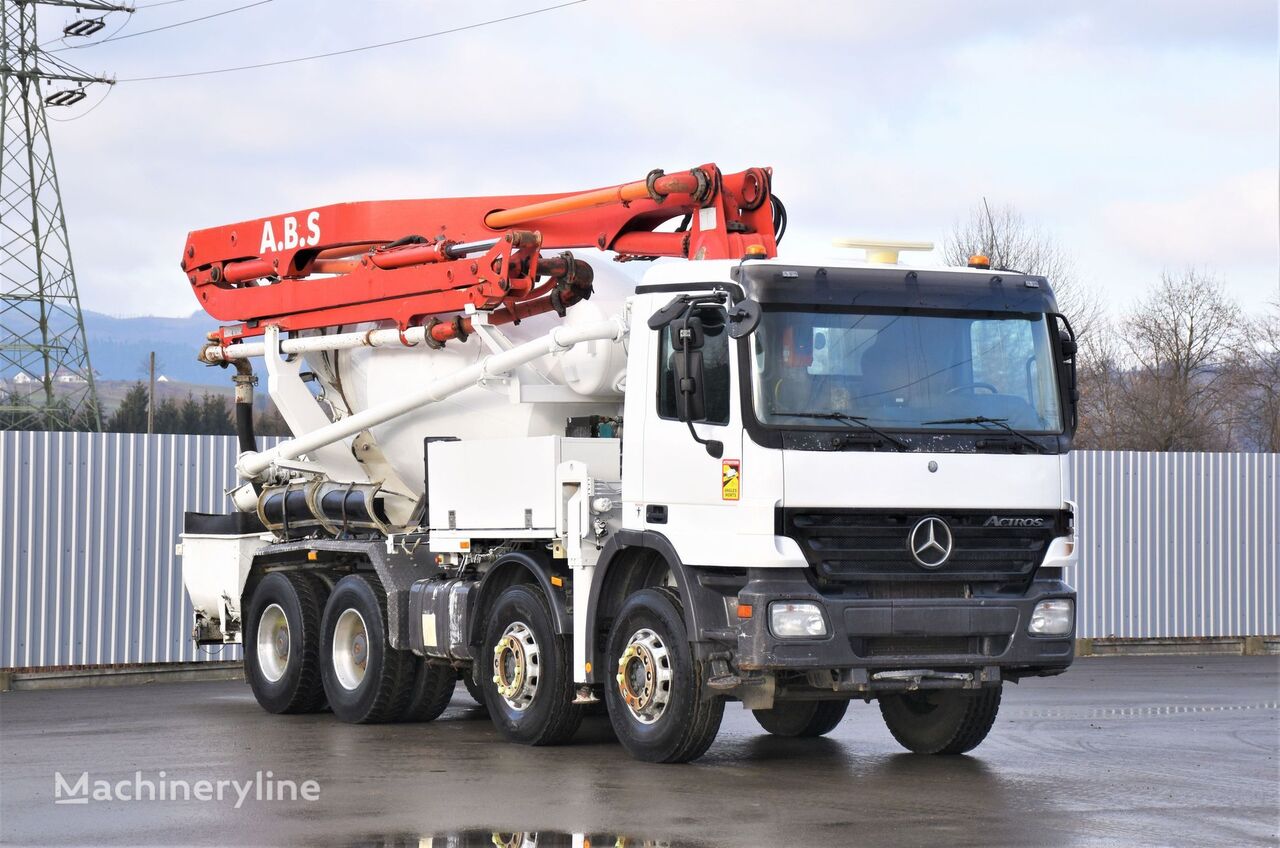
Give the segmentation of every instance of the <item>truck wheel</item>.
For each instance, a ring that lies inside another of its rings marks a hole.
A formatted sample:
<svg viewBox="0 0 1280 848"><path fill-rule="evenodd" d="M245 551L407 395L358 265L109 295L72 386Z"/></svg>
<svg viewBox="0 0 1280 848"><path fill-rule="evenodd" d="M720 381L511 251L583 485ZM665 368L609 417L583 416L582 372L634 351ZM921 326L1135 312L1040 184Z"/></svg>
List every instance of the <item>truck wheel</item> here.
<svg viewBox="0 0 1280 848"><path fill-rule="evenodd" d="M414 668L411 655L391 648L387 640L384 616L386 597L379 581L359 574L350 574L334 586L325 609L321 632L321 663L324 688L330 706L337 718L350 723L378 723L396 720L403 715L412 692Z"/></svg>
<svg viewBox="0 0 1280 848"><path fill-rule="evenodd" d="M849 704L848 700L779 701L773 709L753 710L753 715L762 728L771 734L787 737L815 737L824 735L834 729L845 716Z"/></svg>
<svg viewBox="0 0 1280 848"><path fill-rule="evenodd" d="M717 736L724 709L724 697L706 695L704 668L694 662L678 594L668 588L648 588L635 593L626 599L611 628L607 646L608 667L605 689L608 714L619 741L634 758L644 761L670 763L691 761L704 754Z"/></svg>
<svg viewBox="0 0 1280 848"><path fill-rule="evenodd" d="M266 711L277 714L318 712L325 706L325 695L321 681L319 654L323 585L317 579L295 572L274 572L265 576L254 590L249 603L244 636L244 656L246 676L257 701Z"/></svg>
<svg viewBox="0 0 1280 848"><path fill-rule="evenodd" d="M469 668L464 669L460 671L459 675L463 682L469 695L476 703L480 709L487 712L487 708L482 689L476 678L477 673L481 672L481 667L479 663L475 663Z"/></svg>
<svg viewBox="0 0 1280 848"><path fill-rule="evenodd" d="M582 717L580 708L571 704L573 697L569 647L565 640L555 634L549 609L540 592L526 585L512 585L499 595L490 613L480 661L486 663L482 671L481 688L490 718L501 733L510 740L531 745L559 745L570 740L578 728Z"/></svg>
<svg viewBox="0 0 1280 848"><path fill-rule="evenodd" d="M430 662L424 658L415 657L408 664L414 668L411 693L407 705L398 720L402 722L424 722L431 721L439 717L449 705L457 682L456 671L450 666Z"/></svg>
<svg viewBox="0 0 1280 848"><path fill-rule="evenodd" d="M1001 688L997 686L975 692L959 690L935 690L882 696L879 700L882 716L892 735L904 747L916 753L929 754L961 754L973 749L985 739L995 720L1001 699Z"/></svg>

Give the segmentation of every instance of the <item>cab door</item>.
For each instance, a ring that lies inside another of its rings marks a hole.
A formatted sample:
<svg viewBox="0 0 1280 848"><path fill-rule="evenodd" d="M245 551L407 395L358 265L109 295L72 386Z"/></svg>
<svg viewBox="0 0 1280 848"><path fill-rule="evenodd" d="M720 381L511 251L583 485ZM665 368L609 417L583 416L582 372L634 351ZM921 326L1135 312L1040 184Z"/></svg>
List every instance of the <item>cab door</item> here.
<svg viewBox="0 0 1280 848"><path fill-rule="evenodd" d="M643 435L642 507L638 512L644 528L666 535L686 564L712 564L724 558L728 540L737 530L737 509L742 497L741 456L743 435L736 342L729 335L725 307L709 305L699 307L694 314L701 319L703 333L702 358L704 409L692 427L702 439L719 441L724 449L719 459L690 435L689 423L677 417L677 399L680 350L673 344L670 326L657 331L645 329L649 340L648 387Z"/></svg>

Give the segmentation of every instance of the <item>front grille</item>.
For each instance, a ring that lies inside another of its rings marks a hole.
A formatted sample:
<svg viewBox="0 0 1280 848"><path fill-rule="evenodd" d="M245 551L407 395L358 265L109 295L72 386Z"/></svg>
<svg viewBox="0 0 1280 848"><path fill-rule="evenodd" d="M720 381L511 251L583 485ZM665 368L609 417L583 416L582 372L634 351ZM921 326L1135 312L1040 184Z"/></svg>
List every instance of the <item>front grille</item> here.
<svg viewBox="0 0 1280 848"><path fill-rule="evenodd" d="M924 580L946 582L1005 581L1030 578L1053 538L1066 532L1066 513L1050 511L1030 512L959 510L932 512L909 510L857 510L789 508L779 510L779 533L795 539L819 577L841 581L913 581ZM943 519L951 531L953 545L950 557L937 568L927 568L913 559L907 538L920 521L931 516ZM1008 526L1039 519L1040 526ZM1004 522L992 525L990 519L994 516Z"/></svg>
<svg viewBox="0 0 1280 848"><path fill-rule="evenodd" d="M918 581L872 581L858 587L867 598L878 600L920 599L961 599L969 596L966 583L936 580Z"/></svg>
<svg viewBox="0 0 1280 848"><path fill-rule="evenodd" d="M959 656L980 656L989 657L1001 655L1008 647L1009 637L982 637L891 636L850 639L854 655L867 658L900 657Z"/></svg>

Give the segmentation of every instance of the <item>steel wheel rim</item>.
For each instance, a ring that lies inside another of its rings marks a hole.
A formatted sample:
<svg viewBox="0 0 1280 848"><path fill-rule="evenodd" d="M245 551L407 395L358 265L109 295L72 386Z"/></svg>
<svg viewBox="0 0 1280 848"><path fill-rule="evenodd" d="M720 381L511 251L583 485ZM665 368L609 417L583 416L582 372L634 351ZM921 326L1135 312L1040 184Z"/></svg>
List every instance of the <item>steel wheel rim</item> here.
<svg viewBox="0 0 1280 848"><path fill-rule="evenodd" d="M332 655L332 667L339 683L346 690L356 690L363 680L367 669L369 646L368 632L365 621L359 612L351 607L343 611L335 624Z"/></svg>
<svg viewBox="0 0 1280 848"><path fill-rule="evenodd" d="M521 712L530 707L536 695L540 679L540 649L531 629L524 622L516 621L507 626L494 648L493 669L493 681L499 695L511 709Z"/></svg>
<svg viewBox="0 0 1280 848"><path fill-rule="evenodd" d="M643 628L631 635L618 662L616 680L619 692L633 718L645 725L652 725L661 719L669 703L672 691L673 671L668 650L659 635L651 629Z"/></svg>
<svg viewBox="0 0 1280 848"><path fill-rule="evenodd" d="M287 617L279 604L272 603L264 610L259 620L257 633L256 648L259 670L268 681L273 683L279 681L284 675L287 669L290 651L291 638Z"/></svg>

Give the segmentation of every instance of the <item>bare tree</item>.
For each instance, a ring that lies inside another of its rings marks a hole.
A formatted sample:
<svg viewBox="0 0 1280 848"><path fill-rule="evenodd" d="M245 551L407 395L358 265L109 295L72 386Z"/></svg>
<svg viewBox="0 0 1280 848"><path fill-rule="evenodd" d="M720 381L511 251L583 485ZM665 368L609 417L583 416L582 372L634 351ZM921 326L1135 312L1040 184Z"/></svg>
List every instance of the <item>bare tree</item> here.
<svg viewBox="0 0 1280 848"><path fill-rule="evenodd" d="M970 210L967 218L955 224L942 246L944 258L950 265L965 265L973 254L988 256L994 269L1011 270L1047 277L1054 291L1061 311L1066 314L1077 334L1081 347L1082 360L1092 359L1094 342L1104 333L1105 313L1097 289L1078 277L1073 256L1047 233L1032 225L1011 205L989 207L985 201Z"/></svg>
<svg viewBox="0 0 1280 848"><path fill-rule="evenodd" d="M1107 379L1112 382L1104 389L1094 386L1096 401L1104 390L1110 404L1100 425L1109 431L1110 447L1158 451L1226 449L1232 447L1233 362L1240 337L1241 316L1239 307L1225 292L1220 281L1199 269L1189 268L1178 273L1165 272L1160 281L1123 320Z"/></svg>
<svg viewBox="0 0 1280 848"><path fill-rule="evenodd" d="M1269 305L1269 311L1245 323L1232 370L1231 388L1235 398L1236 420L1240 433L1249 448L1269 452L1280 452L1280 296Z"/></svg>
<svg viewBox="0 0 1280 848"><path fill-rule="evenodd" d="M1125 353L1122 345L1112 331L1094 334L1089 356L1081 356L1078 364L1079 420L1074 443L1077 448L1106 450L1122 446L1127 436L1124 385Z"/></svg>

